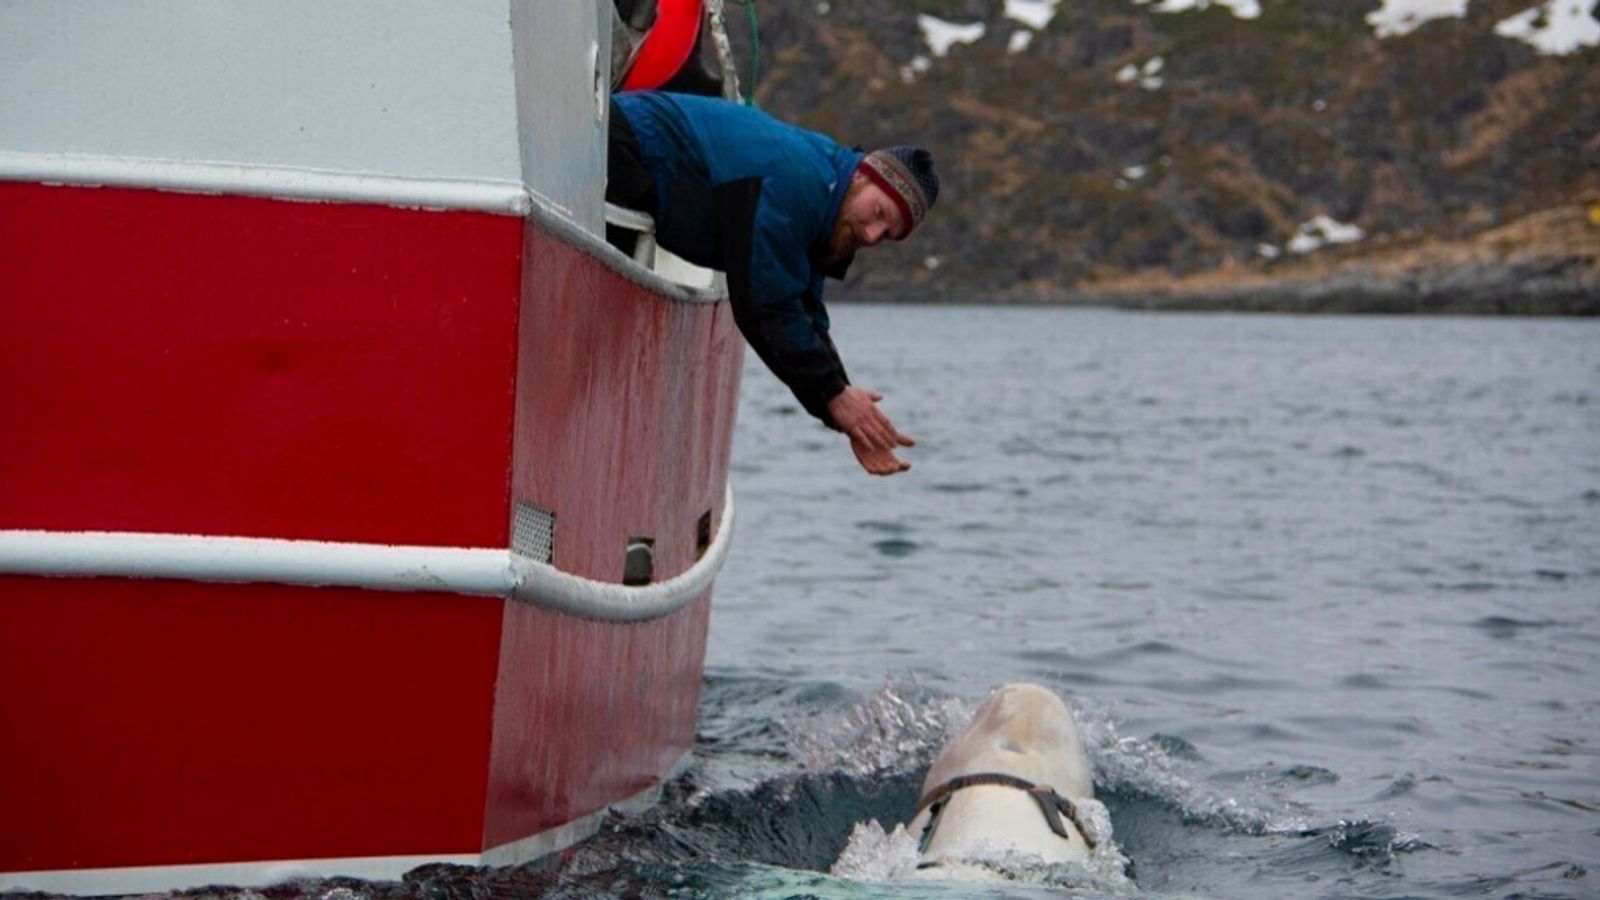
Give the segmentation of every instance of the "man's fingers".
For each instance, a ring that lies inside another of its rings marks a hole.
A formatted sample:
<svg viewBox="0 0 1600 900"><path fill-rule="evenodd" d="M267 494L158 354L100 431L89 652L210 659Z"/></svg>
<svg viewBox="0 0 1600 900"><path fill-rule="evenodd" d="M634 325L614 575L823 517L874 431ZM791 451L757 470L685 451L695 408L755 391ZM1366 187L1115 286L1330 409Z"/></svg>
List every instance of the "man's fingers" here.
<svg viewBox="0 0 1600 900"><path fill-rule="evenodd" d="M888 417L876 404L883 399L883 394L873 390L850 386L829 404L836 424L852 438L882 449L891 449L896 446L909 446Z"/></svg>
<svg viewBox="0 0 1600 900"><path fill-rule="evenodd" d="M904 441L910 440L897 429L889 418L874 406L873 408L874 415L870 424L872 435L877 444L886 449L891 449L896 446L911 446Z"/></svg>
<svg viewBox="0 0 1600 900"><path fill-rule="evenodd" d="M863 468L876 475L889 475L908 470L910 465L896 457L895 448L915 446L914 440L900 432L876 404L884 398L881 393L863 388L849 387L829 404L836 423L848 436L853 450Z"/></svg>
<svg viewBox="0 0 1600 900"><path fill-rule="evenodd" d="M858 441L875 449L889 450L898 444L898 433L886 417L873 408L873 415L867 416L848 431L852 441Z"/></svg>
<svg viewBox="0 0 1600 900"><path fill-rule="evenodd" d="M879 461L866 469L872 474L880 476L887 476L909 470L910 464L897 459Z"/></svg>
<svg viewBox="0 0 1600 900"><path fill-rule="evenodd" d="M891 451L897 445L894 429L881 423L875 423L876 427L870 428L871 443L875 448L886 451Z"/></svg>
<svg viewBox="0 0 1600 900"><path fill-rule="evenodd" d="M884 448L892 450L896 447L910 447L915 445L914 439L900 431L885 416L879 424L881 428L873 433L875 437Z"/></svg>
<svg viewBox="0 0 1600 900"><path fill-rule="evenodd" d="M883 476L895 474L910 469L910 464L898 459L892 451L871 448L852 440L852 449L862 467L871 474Z"/></svg>
<svg viewBox="0 0 1600 900"><path fill-rule="evenodd" d="M890 475L909 470L911 468L911 464L893 456L891 454L885 462L886 463L882 470L876 473L882 475Z"/></svg>

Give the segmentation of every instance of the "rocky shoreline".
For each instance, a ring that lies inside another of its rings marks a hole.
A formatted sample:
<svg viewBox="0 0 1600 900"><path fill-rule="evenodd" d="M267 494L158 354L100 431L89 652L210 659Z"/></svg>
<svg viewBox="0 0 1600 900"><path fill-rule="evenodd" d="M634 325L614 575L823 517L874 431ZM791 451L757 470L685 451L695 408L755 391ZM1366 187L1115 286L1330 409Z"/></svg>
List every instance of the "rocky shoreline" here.
<svg viewBox="0 0 1600 900"><path fill-rule="evenodd" d="M1600 207L1570 204L1539 212L1461 240L1422 240L1370 250L1352 248L1321 259L1302 259L1273 268L1252 262L1177 277L1161 269L1066 287L1036 281L977 298L932 279L915 285L913 296L862 285L842 285L842 299L933 302L1000 302L1115 307L1124 309L1338 314L1600 316Z"/></svg>
<svg viewBox="0 0 1600 900"><path fill-rule="evenodd" d="M1560 261L1543 264L1478 264L1411 277L1396 278L1375 272L1343 272L1318 281L1261 282L1232 286L1154 292L1074 290L1056 301L1065 304L1111 306L1126 309L1350 314L1572 316L1600 316L1600 273Z"/></svg>

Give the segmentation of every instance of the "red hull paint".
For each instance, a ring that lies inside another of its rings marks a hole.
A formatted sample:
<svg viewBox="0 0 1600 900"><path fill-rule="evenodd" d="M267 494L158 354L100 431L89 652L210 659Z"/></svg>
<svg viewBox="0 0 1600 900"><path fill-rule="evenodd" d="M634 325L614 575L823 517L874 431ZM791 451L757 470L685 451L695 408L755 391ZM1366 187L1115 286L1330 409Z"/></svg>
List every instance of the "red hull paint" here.
<svg viewBox="0 0 1600 900"><path fill-rule="evenodd" d="M0 183L0 528L146 531L445 546L506 547L514 499L557 511L556 566L577 575L618 582L629 537L654 538L657 580L681 573L696 560L698 518L709 510L720 528L742 347L726 306L668 302L529 221L486 214ZM634 624L596 623L501 599L304 587L0 576L0 764L0 872L235 861L479 852L567 822L656 783L691 744L710 604L709 594L663 618Z"/></svg>
<svg viewBox="0 0 1600 900"><path fill-rule="evenodd" d="M543 831L637 793L664 778L692 744L710 606L710 595L665 618L627 625L587 621L516 603L506 605L488 799L482 846L495 847ZM539 684L537 692L517 687Z"/></svg>
<svg viewBox="0 0 1600 900"><path fill-rule="evenodd" d="M20 578L0 578L0 719L8 723L0 743L6 814L0 817L0 870L12 871L437 852L441 848L476 849L484 795L482 773L489 735L489 721L502 600L259 585L216 586L182 582Z"/></svg>
<svg viewBox="0 0 1600 900"><path fill-rule="evenodd" d="M525 248L528 294L520 327L521 354L517 377L518 410L512 490L517 498L547 509L582 511L579 523L558 515L554 563L564 571L603 581L621 581L627 540L636 536L654 537L657 578L669 577L690 567L696 559L698 518L709 510L718 524L727 475L743 344L727 305L664 304L617 273L595 264L580 251L530 227Z"/></svg>
<svg viewBox="0 0 1600 900"><path fill-rule="evenodd" d="M570 245L530 226L524 243L525 297L519 344L518 397L512 492L518 500L557 511L554 562L562 570L601 581L620 582L629 538L652 537L658 579L687 570L697 559L699 517L709 511L720 528L743 346L726 305L665 303ZM662 777L691 745L710 607L710 595L663 619L627 626L586 621L516 604L507 606L499 685L548 684L538 693L502 691L498 703L484 843L490 847L548 828L637 792Z"/></svg>
<svg viewBox="0 0 1600 900"><path fill-rule="evenodd" d="M379 207L200 196L135 190L0 183L0 414L7 435L0 475L0 528L166 532L458 546L504 546L523 220L480 213L403 211Z"/></svg>

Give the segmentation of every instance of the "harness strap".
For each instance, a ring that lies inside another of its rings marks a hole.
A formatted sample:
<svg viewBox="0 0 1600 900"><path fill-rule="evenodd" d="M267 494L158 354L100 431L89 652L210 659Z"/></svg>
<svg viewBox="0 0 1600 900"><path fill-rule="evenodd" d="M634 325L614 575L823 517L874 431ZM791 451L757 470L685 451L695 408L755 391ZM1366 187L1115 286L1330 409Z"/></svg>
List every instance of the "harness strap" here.
<svg viewBox="0 0 1600 900"><path fill-rule="evenodd" d="M1001 773L975 773L955 777L936 787L919 801L912 818L931 808L930 820L924 828L920 843L925 848L931 840L946 803L957 791L976 786L996 786L1009 787L1026 792L1034 799L1053 833L1069 841L1071 836L1062 819L1063 814L1071 822L1090 850L1096 849L1096 842L1082 823L1074 803L1048 786L1035 784L1022 778Z"/></svg>

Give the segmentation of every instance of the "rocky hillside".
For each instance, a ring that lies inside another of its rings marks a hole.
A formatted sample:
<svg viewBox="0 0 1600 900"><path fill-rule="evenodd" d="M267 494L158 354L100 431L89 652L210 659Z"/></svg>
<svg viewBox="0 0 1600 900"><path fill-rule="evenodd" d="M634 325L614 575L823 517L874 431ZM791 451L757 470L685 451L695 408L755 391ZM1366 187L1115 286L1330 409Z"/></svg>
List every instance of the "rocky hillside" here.
<svg viewBox="0 0 1600 900"><path fill-rule="evenodd" d="M1380 0L961 0L760 0L760 105L776 114L859 144L916 142L935 150L945 185L938 207L914 241L862 257L838 296L885 299L1040 300L1128 296L1151 284L1153 295L1182 294L1190 281L1215 297L1221 283L1262 284L1311 276L1382 255L1390 264L1357 266L1368 278L1415 286L1418 276L1392 266L1406 251L1434 266L1451 255L1427 250L1432 244L1457 246L1495 230L1538 243L1541 228L1505 229L1528 216L1565 216L1561 240L1600 245L1600 227L1584 211L1600 199L1600 50L1590 45L1544 53L1528 34L1546 21L1511 20L1537 0L1464 0L1465 16L1385 24ZM1550 262L1567 294L1600 291L1600 260ZM1544 253L1544 249L1500 242L1501 257L1468 254L1484 276L1509 254ZM729 7L736 42L750 46L741 9ZM1557 0L1569 7L1597 8L1594 0Z"/></svg>

